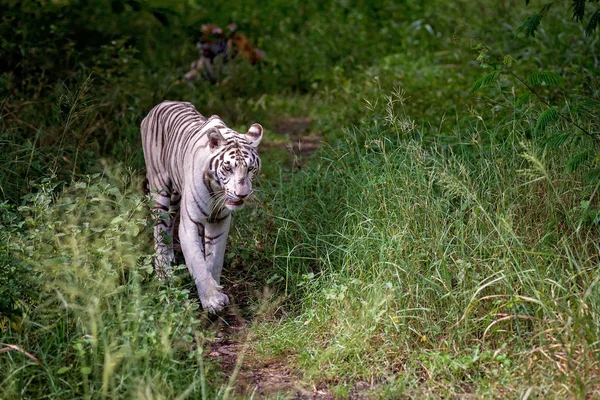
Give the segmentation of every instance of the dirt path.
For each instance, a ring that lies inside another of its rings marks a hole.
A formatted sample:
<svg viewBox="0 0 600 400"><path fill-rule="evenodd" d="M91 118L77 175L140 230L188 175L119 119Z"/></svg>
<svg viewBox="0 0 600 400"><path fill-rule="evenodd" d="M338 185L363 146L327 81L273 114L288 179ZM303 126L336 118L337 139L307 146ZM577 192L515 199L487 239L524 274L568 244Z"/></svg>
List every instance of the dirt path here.
<svg viewBox="0 0 600 400"><path fill-rule="evenodd" d="M235 378L232 387L232 393L246 398L264 399L275 398L298 399L306 400L311 399L327 400L334 399L332 395L322 388L315 387L302 380L301 374L288 364L285 359L263 361L255 354L249 334L250 326L238 313L230 312L229 314L217 320L211 328L216 330L216 339L208 345L208 357L219 364L224 374L230 377L235 374Z"/></svg>
<svg viewBox="0 0 600 400"><path fill-rule="evenodd" d="M335 397L322 388L316 387L303 380L300 372L294 369L287 359L265 360L258 356L252 346L250 323L243 318L241 313L232 308L229 313L213 322L210 329L215 331L215 340L208 345L207 352L210 359L219 364L224 374L229 377L236 375L232 385L232 393L245 398L266 399L273 398L330 400ZM312 121L306 117L288 117L279 120L272 129L283 137L281 142L272 144L272 148L287 149L290 156L290 166L295 170L301 170L306 160L321 144L322 136L311 131ZM246 297L241 292L237 297ZM237 289L243 291L243 287Z"/></svg>
<svg viewBox="0 0 600 400"><path fill-rule="evenodd" d="M312 120L307 117L285 117L276 122L273 128L274 132L282 136L282 142L270 144L272 147L283 148L287 149L290 155L290 164L294 170L301 170L305 164L309 156L321 146L321 142L323 138L321 134L312 130ZM269 144L266 144L266 148L269 149Z"/></svg>

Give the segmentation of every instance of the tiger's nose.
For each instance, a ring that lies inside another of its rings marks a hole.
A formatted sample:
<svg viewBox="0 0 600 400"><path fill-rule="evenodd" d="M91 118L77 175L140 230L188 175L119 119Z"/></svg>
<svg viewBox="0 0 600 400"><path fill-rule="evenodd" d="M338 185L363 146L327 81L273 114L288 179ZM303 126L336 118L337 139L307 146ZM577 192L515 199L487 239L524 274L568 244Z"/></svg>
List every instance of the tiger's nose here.
<svg viewBox="0 0 600 400"><path fill-rule="evenodd" d="M241 194L235 193L236 196L240 199L246 198L248 195L248 193Z"/></svg>

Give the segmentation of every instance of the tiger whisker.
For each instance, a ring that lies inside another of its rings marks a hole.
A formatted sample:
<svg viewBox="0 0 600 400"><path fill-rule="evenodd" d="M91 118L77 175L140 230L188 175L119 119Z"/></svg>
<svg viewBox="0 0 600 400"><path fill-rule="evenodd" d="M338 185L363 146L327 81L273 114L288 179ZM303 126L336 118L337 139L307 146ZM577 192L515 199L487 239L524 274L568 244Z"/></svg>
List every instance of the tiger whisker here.
<svg viewBox="0 0 600 400"><path fill-rule="evenodd" d="M224 208L227 199L226 196L226 191L223 189L213 193L211 197L212 201L211 208L211 213L214 213Z"/></svg>

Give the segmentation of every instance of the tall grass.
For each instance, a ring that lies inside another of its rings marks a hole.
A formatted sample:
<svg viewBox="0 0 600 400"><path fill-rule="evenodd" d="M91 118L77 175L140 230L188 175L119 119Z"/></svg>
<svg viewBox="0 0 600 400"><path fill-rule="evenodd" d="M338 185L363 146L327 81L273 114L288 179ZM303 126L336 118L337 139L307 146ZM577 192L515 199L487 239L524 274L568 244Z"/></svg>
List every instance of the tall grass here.
<svg viewBox="0 0 600 400"><path fill-rule="evenodd" d="M137 175L122 169L107 169L103 175L89 176L73 183L58 195L54 195L56 182L49 180L37 186L36 190L18 210L19 218L8 218L11 210L3 210L2 250L12 256L13 268L19 268L29 286L19 299L20 319L5 320L0 335L3 351L0 361L0 398L187 398L214 398L219 395L213 388L216 377L214 368L202 358L205 335L197 300L189 294L189 285L173 283L166 287L148 278L152 270L149 248L149 232L146 228L146 204L140 192Z"/></svg>
<svg viewBox="0 0 600 400"><path fill-rule="evenodd" d="M298 300L295 317L262 326L260 346L266 357L294 353L300 367L317 381L379 381L378 393L422 395L447 396L493 393L514 397L523 395L531 387L535 395L573 396L598 394L599 318L598 240L596 226L589 223L581 200L595 201L595 188L587 188L581 176L564 173L567 151L546 154L540 144L523 138L521 125L532 121L517 122L507 136L475 124L476 135L489 135L492 143L464 145L462 151L442 146L426 146L406 138L406 117L389 109L388 124L373 122L347 131L347 142L326 150L313 168L297 175L278 192L272 211L279 221L275 247L276 267L286 279L286 289ZM341 382L338 395L345 396L352 387Z"/></svg>

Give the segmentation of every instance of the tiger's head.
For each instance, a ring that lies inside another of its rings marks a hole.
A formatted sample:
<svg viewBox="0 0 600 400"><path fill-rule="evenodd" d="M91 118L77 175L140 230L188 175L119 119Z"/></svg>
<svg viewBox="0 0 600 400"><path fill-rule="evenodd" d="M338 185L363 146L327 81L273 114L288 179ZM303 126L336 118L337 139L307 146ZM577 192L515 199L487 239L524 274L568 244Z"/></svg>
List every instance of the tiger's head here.
<svg viewBox="0 0 600 400"><path fill-rule="evenodd" d="M203 56L213 61L216 56L226 54L227 50L227 38L223 29L215 24L203 24L201 27L201 31L202 35L196 45L197 49L201 51Z"/></svg>
<svg viewBox="0 0 600 400"><path fill-rule="evenodd" d="M213 154L209 169L209 173L212 179L217 182L220 187L217 203L230 210L240 209L244 204L245 199L253 193L253 178L258 174L261 164L257 151L258 146L262 138L263 130L261 125L256 123L251 126L246 134L240 134L223 126L213 128L208 133L209 146Z"/></svg>

